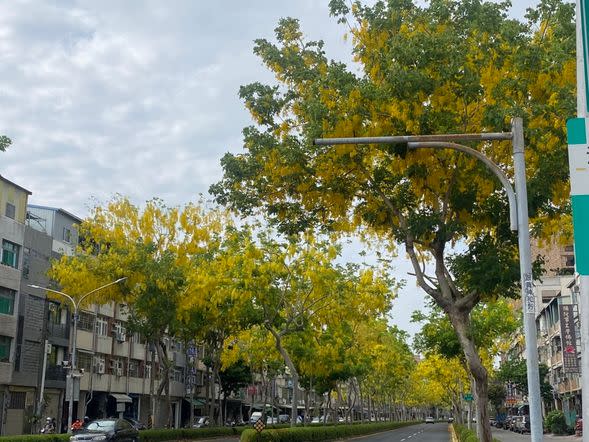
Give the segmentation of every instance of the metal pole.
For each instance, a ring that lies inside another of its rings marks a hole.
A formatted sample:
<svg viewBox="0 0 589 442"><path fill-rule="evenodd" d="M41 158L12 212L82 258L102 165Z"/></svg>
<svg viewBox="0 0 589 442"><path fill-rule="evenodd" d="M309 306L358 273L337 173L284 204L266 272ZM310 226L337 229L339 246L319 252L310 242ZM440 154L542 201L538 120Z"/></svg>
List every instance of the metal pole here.
<svg viewBox="0 0 589 442"><path fill-rule="evenodd" d="M72 432L71 425L72 427L73 409L74 397L75 377L76 355L77 326L78 316L78 305L74 302L73 328L71 361L70 372L70 391L68 409L68 425L67 432L70 433Z"/></svg>
<svg viewBox="0 0 589 442"><path fill-rule="evenodd" d="M42 373L38 404L37 414L40 415L42 411L43 398L44 392L46 374L47 358L48 340L44 340L43 356Z"/></svg>
<svg viewBox="0 0 589 442"><path fill-rule="evenodd" d="M327 138L315 139L312 144L316 145L358 144L400 144L412 142L457 141L483 141L510 140L512 137L511 133L503 132L497 133L482 133L460 134L445 134L423 135L410 135L392 136L370 137L355 137L333 138Z"/></svg>
<svg viewBox="0 0 589 442"><path fill-rule="evenodd" d="M585 266L581 264L581 255L588 253L575 230L575 261L579 278L579 311L581 351L581 359L580 363L582 390L582 417L586 427L589 423L589 353L589 296L589 277L585 269L578 269ZM588 11L589 5L587 0L576 0L576 45L577 77L577 117L586 119L588 115L588 104L589 100L586 81L587 76L588 48L587 36L588 26ZM583 185L583 181L578 178L578 171L573 172L573 164L571 164L571 195L587 195L587 187ZM583 430L582 442L589 442L589 430ZM577 223L581 225L581 217L573 209L573 222L575 226L575 217L580 217ZM572 157L571 149L569 145L569 163ZM581 188L579 192L573 190L578 184ZM585 145L587 140L585 135Z"/></svg>
<svg viewBox="0 0 589 442"><path fill-rule="evenodd" d="M528 212L524 148L523 125L521 118L514 118L512 122L513 144L514 172L518 211L518 232L522 294L522 304L524 320L525 348L527 364L528 396L530 415L531 442L541 442L543 438L543 433L540 390L535 315L536 311L532 272Z"/></svg>
<svg viewBox="0 0 589 442"><path fill-rule="evenodd" d="M586 427L589 424L589 341L589 276L585 275L580 275L579 280L579 311L581 342L581 357L582 395L582 417ZM582 438L583 442L589 442L589 429L584 429Z"/></svg>

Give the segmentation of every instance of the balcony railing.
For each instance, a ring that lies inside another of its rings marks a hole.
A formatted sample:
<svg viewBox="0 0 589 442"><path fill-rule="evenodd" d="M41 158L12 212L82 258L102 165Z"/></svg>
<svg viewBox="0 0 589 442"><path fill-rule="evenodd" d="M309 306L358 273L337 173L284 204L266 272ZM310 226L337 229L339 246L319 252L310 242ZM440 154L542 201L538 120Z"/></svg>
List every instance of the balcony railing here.
<svg viewBox="0 0 589 442"><path fill-rule="evenodd" d="M65 381L66 379L67 369L62 366L56 365L48 365L46 371L46 380L61 381Z"/></svg>
<svg viewBox="0 0 589 442"><path fill-rule="evenodd" d="M58 338L69 339L69 326L66 324L57 324L49 322L47 325L48 332L49 336L52 336Z"/></svg>

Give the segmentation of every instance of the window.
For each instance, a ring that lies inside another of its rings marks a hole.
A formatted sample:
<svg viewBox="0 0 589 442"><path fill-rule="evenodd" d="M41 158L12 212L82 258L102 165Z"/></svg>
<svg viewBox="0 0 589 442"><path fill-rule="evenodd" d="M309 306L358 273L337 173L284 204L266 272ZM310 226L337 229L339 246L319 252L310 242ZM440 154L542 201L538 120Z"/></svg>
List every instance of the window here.
<svg viewBox="0 0 589 442"><path fill-rule="evenodd" d="M14 306L16 291L4 287L0 287L0 313L10 315L14 315Z"/></svg>
<svg viewBox="0 0 589 442"><path fill-rule="evenodd" d="M172 371L172 379L177 382L183 382L184 378L184 373L182 368L180 367L176 367L170 371Z"/></svg>
<svg viewBox="0 0 589 442"><path fill-rule="evenodd" d="M128 366L128 376L131 377L139 377L139 361L135 360L130 360Z"/></svg>
<svg viewBox="0 0 589 442"><path fill-rule="evenodd" d="M16 268L18 268L19 252L20 246L7 240L3 240L2 243L2 261L1 259L2 264Z"/></svg>
<svg viewBox="0 0 589 442"><path fill-rule="evenodd" d="M29 278L30 268L30 248L26 247L24 247L23 252L23 263L22 274L23 278L27 279Z"/></svg>
<svg viewBox="0 0 589 442"><path fill-rule="evenodd" d="M61 321L62 317L62 307L60 303L53 301L48 301L48 323L55 325L59 325L63 323Z"/></svg>
<svg viewBox="0 0 589 442"><path fill-rule="evenodd" d="M135 344L143 344L144 342L139 332L134 332L131 337L131 342L133 342Z"/></svg>
<svg viewBox="0 0 589 442"><path fill-rule="evenodd" d="M78 325L78 329L81 330L87 331L91 331L94 329L95 323L95 318L92 314L84 312L80 312L79 314Z"/></svg>
<svg viewBox="0 0 589 442"><path fill-rule="evenodd" d="M108 336L108 322L106 319L99 317L96 318L95 327L97 335L102 336Z"/></svg>
<svg viewBox="0 0 589 442"><path fill-rule="evenodd" d="M8 408L13 409L25 409L26 397L26 392L10 392L10 400Z"/></svg>
<svg viewBox="0 0 589 442"><path fill-rule="evenodd" d="M12 204L8 202L6 203L5 214L6 216L12 219L15 219L15 206Z"/></svg>
<svg viewBox="0 0 589 442"><path fill-rule="evenodd" d="M71 231L69 228L65 227L63 229L63 240L66 242L70 243L71 241Z"/></svg>
<svg viewBox="0 0 589 442"><path fill-rule="evenodd" d="M80 368L85 370L89 372L91 369L93 361L93 357L92 354L83 352L79 352L77 355L77 363L76 361L77 368Z"/></svg>
<svg viewBox="0 0 589 442"><path fill-rule="evenodd" d="M11 340L13 340L9 337L5 336L0 336L0 362L9 362L10 356Z"/></svg>

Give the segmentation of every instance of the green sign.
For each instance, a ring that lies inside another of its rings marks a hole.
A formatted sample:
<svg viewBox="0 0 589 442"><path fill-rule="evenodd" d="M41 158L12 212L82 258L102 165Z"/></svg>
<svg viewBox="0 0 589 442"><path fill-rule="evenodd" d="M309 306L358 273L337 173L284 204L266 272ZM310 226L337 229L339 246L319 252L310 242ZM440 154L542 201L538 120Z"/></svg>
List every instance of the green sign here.
<svg viewBox="0 0 589 442"><path fill-rule="evenodd" d="M568 144L573 222L575 246L575 262L578 273L582 275L589 275L589 234L589 193L589 145L587 141L587 129L588 119L584 118L569 119L567 123L568 139Z"/></svg>
<svg viewBox="0 0 589 442"><path fill-rule="evenodd" d="M467 401L473 401L473 395L470 393L465 393L464 396L464 400Z"/></svg>

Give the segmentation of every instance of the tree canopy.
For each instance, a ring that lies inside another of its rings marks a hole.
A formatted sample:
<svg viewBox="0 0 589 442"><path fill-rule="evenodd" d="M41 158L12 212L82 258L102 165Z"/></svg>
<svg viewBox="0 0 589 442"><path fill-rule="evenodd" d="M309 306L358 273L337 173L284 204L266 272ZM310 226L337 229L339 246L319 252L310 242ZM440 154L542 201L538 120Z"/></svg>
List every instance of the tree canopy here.
<svg viewBox="0 0 589 442"><path fill-rule="evenodd" d="M11 139L4 135L0 135L0 151L5 151L12 143Z"/></svg>
<svg viewBox="0 0 589 442"><path fill-rule="evenodd" d="M530 211L534 234L540 236L566 232L569 208L565 120L575 112L575 49L574 6L555 0L542 0L524 23L507 17L508 2L497 3L477 0L433 0L422 8L410 0L377 1L369 6L356 2L330 1L331 13L346 26L352 40L356 70L327 58L321 41L306 40L296 18L281 19L275 31L275 40L257 39L253 50L275 76L278 83L267 85L257 82L241 87L239 93L257 124L244 129L244 153L223 156L224 179L210 187L217 201L248 215L262 213L282 231L290 234L318 226L332 232L348 233L362 227L381 240L402 245L413 266L419 286L448 314L476 383L480 427L484 441L491 438L485 409L487 374L470 334L470 312L478 302L518 294L517 238L509 231L507 200L498 182L477 160L449 150L408 150L406 146L353 145L317 146L312 143L315 138L498 131L509 131L511 117L524 118ZM511 147L507 142L468 143L503 168L508 175L512 174ZM465 244L463 251L448 255L448 249L458 242ZM426 273L423 261L433 260L434 275Z"/></svg>

